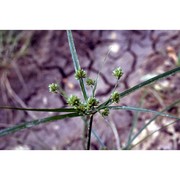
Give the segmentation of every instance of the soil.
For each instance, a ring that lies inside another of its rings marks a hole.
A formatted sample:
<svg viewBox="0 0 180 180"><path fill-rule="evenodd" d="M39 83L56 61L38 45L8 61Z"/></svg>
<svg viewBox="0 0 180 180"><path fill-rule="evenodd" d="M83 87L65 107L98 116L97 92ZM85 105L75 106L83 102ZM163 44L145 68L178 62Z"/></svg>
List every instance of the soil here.
<svg viewBox="0 0 180 180"><path fill-rule="evenodd" d="M118 89L120 92L131 87L148 78L174 68L177 67L180 50L180 31L99 31L73 31L74 39L81 66L85 69L90 77L95 77L97 74L109 48L113 45L112 51L108 57L105 65L103 66L98 83L97 96L101 102L105 100L110 96L115 84L115 80L112 75L112 72L116 67L121 66L124 72L122 79L119 84ZM66 31L20 31L23 35L23 39L30 37L30 41L26 53L22 56L15 58L8 68L0 68L1 85L0 88L0 105L4 105L20 107L47 108L65 107L67 105L63 97L56 94L49 93L48 88L49 83L58 82L64 90L69 94L75 94L81 96L79 89L79 85L74 78L74 70L67 40ZM41 125L0 138L0 149L29 149L33 150L42 149L61 149L65 150L70 149L83 149L82 142L83 121L79 118L74 118ZM119 105L142 107L154 110L159 111L179 98L180 90L179 86L180 82L180 74L176 74L140 90L122 99ZM112 111L107 119L103 119L101 116L97 115L93 123L93 129L95 129L108 149L117 149L119 146L119 139L122 146L126 143L129 132L135 113L130 111L118 110L120 111ZM178 123L163 129L133 149L180 149L180 124ZM0 110L0 129L19 123L49 116L58 113L45 113L33 112L29 113L20 111L10 110ZM142 134L138 139L139 140L163 125L173 121L169 118L165 117L160 117L147 129ZM138 118L138 122L136 131L144 125L154 115L150 113L139 113ZM91 149L96 150L102 148L92 134ZM179 116L179 110L177 106L168 111L167 113ZM3 87L3 77L5 73L7 77ZM109 123L113 124L114 132L109 125ZM19 45L23 46L23 40Z"/></svg>

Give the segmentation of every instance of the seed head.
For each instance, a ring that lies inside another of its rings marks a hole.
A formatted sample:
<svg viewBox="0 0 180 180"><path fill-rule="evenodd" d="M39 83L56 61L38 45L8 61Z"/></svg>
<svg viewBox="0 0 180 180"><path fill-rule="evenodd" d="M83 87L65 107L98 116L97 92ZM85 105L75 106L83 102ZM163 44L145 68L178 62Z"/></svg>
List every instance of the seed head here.
<svg viewBox="0 0 180 180"><path fill-rule="evenodd" d="M93 79L87 78L86 83L88 86L94 86L95 82Z"/></svg>
<svg viewBox="0 0 180 180"><path fill-rule="evenodd" d="M119 67L115 69L112 74L114 75L112 76L115 76L118 80L122 77L123 73L122 69Z"/></svg>
<svg viewBox="0 0 180 180"><path fill-rule="evenodd" d="M108 116L109 114L109 109L107 108L105 108L101 114L103 115L101 116Z"/></svg>
<svg viewBox="0 0 180 180"><path fill-rule="evenodd" d="M86 78L87 74L86 73L83 69L78 69L80 70L77 70L75 74L75 78L78 80L84 78Z"/></svg>
<svg viewBox="0 0 180 180"><path fill-rule="evenodd" d="M73 95L72 95L68 98L67 102L70 106L77 107L81 104L80 100L77 96Z"/></svg>
<svg viewBox="0 0 180 180"><path fill-rule="evenodd" d="M49 92L56 93L58 93L59 89L59 85L55 83L51 83L53 84L49 84L48 88L49 86Z"/></svg>
<svg viewBox="0 0 180 180"><path fill-rule="evenodd" d="M112 101L118 103L120 99L120 96L118 92L116 91L112 93L111 96Z"/></svg>
<svg viewBox="0 0 180 180"><path fill-rule="evenodd" d="M87 103L87 108L88 110L95 106L96 106L100 103L99 102L95 97L89 97Z"/></svg>

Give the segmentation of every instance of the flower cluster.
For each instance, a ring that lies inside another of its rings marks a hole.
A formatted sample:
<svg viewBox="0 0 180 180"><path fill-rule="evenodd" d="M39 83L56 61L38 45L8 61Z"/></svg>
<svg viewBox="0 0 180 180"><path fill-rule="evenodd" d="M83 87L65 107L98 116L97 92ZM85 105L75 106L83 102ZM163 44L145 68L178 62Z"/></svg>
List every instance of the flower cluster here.
<svg viewBox="0 0 180 180"><path fill-rule="evenodd" d="M76 96L75 95L71 95L68 99L67 102L70 106L75 107L79 106L81 103L80 99Z"/></svg>
<svg viewBox="0 0 180 180"><path fill-rule="evenodd" d="M82 69L78 69L80 70L77 70L75 74L75 78L78 80L84 78L88 77L87 76L86 72Z"/></svg>
<svg viewBox="0 0 180 180"><path fill-rule="evenodd" d="M68 105L72 107L77 110L77 111L83 115L83 114L90 113L90 111L94 109L99 104L99 100L94 97L95 96L90 96L87 100L86 102L82 102L79 97L78 97L75 95L71 95L67 100ZM92 79L87 77L87 76L86 72L82 69L80 69L76 71L75 76L76 79L79 80L83 78L87 78L87 79L86 80L86 85L89 86L94 86L96 82ZM118 103L120 100L120 95L117 91L113 91L111 95L111 102L114 103ZM50 84L49 85L49 91L54 93L58 93L60 88L58 84L54 83ZM115 69L112 74L119 80L123 74L123 72L121 68L119 67ZM107 108L105 108L105 109L101 111L101 115L104 116L104 117L109 115L109 111L111 111Z"/></svg>
<svg viewBox="0 0 180 180"><path fill-rule="evenodd" d="M88 78L86 80L86 84L89 86L94 86L95 84L95 80Z"/></svg>
<svg viewBox="0 0 180 180"><path fill-rule="evenodd" d="M112 76L115 76L118 80L122 77L123 73L122 69L119 67L115 69L112 74L114 75Z"/></svg>
<svg viewBox="0 0 180 180"><path fill-rule="evenodd" d="M48 88L49 86L49 92L56 93L60 92L59 91L59 85L55 83L51 83L53 84L49 84Z"/></svg>
<svg viewBox="0 0 180 180"><path fill-rule="evenodd" d="M120 94L116 91L112 93L111 96L112 102L118 103L120 99Z"/></svg>
<svg viewBox="0 0 180 180"><path fill-rule="evenodd" d="M96 98L92 97L89 97L86 103L81 102L80 98L76 97L78 96L72 95L68 98L67 103L79 112L81 113L85 113L87 111L92 110L93 107L98 105L99 103L99 102Z"/></svg>
<svg viewBox="0 0 180 180"><path fill-rule="evenodd" d="M99 101L94 97L89 97L87 101L86 107L88 111L89 110L93 107L98 105L99 103Z"/></svg>
<svg viewBox="0 0 180 180"><path fill-rule="evenodd" d="M105 108L101 113L102 116L108 116L109 114L109 109L107 108Z"/></svg>

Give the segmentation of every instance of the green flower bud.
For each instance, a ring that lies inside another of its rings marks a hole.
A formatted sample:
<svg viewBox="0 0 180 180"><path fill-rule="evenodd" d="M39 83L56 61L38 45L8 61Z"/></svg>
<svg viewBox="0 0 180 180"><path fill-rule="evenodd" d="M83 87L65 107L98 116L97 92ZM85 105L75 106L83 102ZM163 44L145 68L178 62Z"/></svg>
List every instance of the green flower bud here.
<svg viewBox="0 0 180 180"><path fill-rule="evenodd" d="M118 92L116 91L112 93L111 96L112 101L118 103L120 99L120 96Z"/></svg>
<svg viewBox="0 0 180 180"><path fill-rule="evenodd" d="M109 114L109 109L107 108L105 108L101 114L103 115L101 116L108 116Z"/></svg>
<svg viewBox="0 0 180 180"><path fill-rule="evenodd" d="M72 95L68 98L67 103L71 106L78 107L81 103L79 98L77 96L73 95Z"/></svg>
<svg viewBox="0 0 180 180"><path fill-rule="evenodd" d="M94 97L89 97L87 103L87 110L89 110L93 107L98 105L99 103L99 101Z"/></svg>
<svg viewBox="0 0 180 180"><path fill-rule="evenodd" d="M48 88L49 86L49 92L56 93L58 93L59 89L59 85L55 83L51 83L53 84L49 84Z"/></svg>
<svg viewBox="0 0 180 180"><path fill-rule="evenodd" d="M86 109L86 105L85 104L81 104L75 108L78 112L83 114L84 112L85 114Z"/></svg>
<svg viewBox="0 0 180 180"><path fill-rule="evenodd" d="M78 80L82 78L86 78L87 74L86 73L83 69L78 69L80 70L77 70L75 74L75 78Z"/></svg>
<svg viewBox="0 0 180 180"><path fill-rule="evenodd" d="M87 77L86 84L89 86L94 86L95 82L95 80L88 78Z"/></svg>
<svg viewBox="0 0 180 180"><path fill-rule="evenodd" d="M113 77L114 76L119 80L123 74L123 72L121 68L119 68L121 67L117 68L113 71L112 75L113 73Z"/></svg>

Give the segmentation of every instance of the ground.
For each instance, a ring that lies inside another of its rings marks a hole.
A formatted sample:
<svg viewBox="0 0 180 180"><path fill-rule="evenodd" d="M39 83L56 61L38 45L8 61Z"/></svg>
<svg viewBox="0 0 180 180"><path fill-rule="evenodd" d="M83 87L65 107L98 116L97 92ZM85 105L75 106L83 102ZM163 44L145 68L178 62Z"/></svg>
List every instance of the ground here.
<svg viewBox="0 0 180 180"><path fill-rule="evenodd" d="M62 97L48 92L48 84L55 82L59 83L64 90L69 94L81 95L78 84L74 78L74 70L68 44L66 31L16 31L14 36L20 36L17 45L11 47L6 40L6 46L2 46L4 52L1 52L1 59L4 59L5 65L1 62L0 69L0 76L1 80L0 91L0 105L8 105L19 107L52 108L59 107L63 107L67 105ZM113 47L102 70L98 83L97 97L102 101L106 100L114 87L115 81L111 73L116 67L121 66L124 72L122 79L119 84L118 91L120 92L131 87L148 78L174 68L178 66L178 58L180 50L180 31L99 31L73 31L74 39L81 66L85 69L90 77L96 76L110 47ZM78 118L74 118L42 125L0 138L0 149L83 149L82 142L82 138L83 122ZM146 108L159 111L179 98L180 90L179 86L180 82L180 74L176 74L140 90L121 100L120 105L126 105ZM112 111L109 117L105 119L97 115L93 123L93 127L99 135L106 146L110 149L119 149L121 145L125 144L135 113L130 111L124 111L120 110L117 112ZM180 124L176 123L158 132L133 149L180 149ZM0 110L0 129L22 122L29 121L33 119L46 117L55 113L44 113L24 112L12 110ZM137 141L171 121L171 119L166 117L161 117L145 130ZM139 113L137 130L153 116L151 113ZM92 135L91 149L100 149L100 145ZM179 116L179 110L177 106L168 110L168 113ZM23 53L19 53L22 49Z"/></svg>

